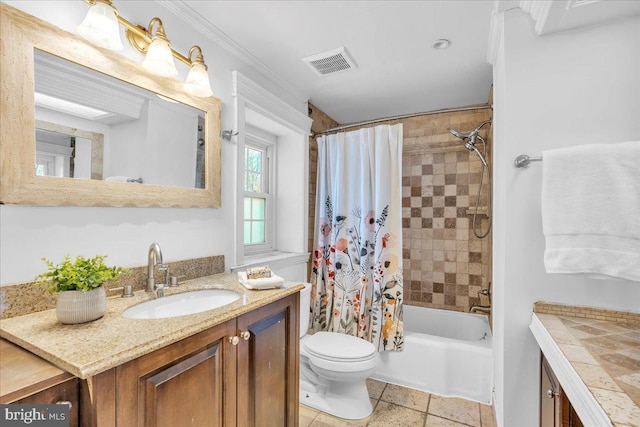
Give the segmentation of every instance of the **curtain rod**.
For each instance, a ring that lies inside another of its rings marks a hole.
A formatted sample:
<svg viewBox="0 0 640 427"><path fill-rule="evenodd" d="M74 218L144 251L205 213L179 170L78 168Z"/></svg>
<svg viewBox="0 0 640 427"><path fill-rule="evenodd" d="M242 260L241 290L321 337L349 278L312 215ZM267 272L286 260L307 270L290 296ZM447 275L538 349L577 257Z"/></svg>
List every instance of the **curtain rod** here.
<svg viewBox="0 0 640 427"><path fill-rule="evenodd" d="M460 107L436 110L425 112L401 115L356 123L344 125L312 133L312 137L340 130L388 121L410 118L419 116L453 112L458 112L483 109L492 108L492 105L479 105L481 106Z"/></svg>

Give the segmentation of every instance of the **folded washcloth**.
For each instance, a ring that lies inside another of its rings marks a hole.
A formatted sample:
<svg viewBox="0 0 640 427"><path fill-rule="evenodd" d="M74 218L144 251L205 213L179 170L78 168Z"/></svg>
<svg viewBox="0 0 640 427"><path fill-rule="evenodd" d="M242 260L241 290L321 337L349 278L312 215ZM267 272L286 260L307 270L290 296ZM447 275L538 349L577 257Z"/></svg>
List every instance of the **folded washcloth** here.
<svg viewBox="0 0 640 427"><path fill-rule="evenodd" d="M118 182L139 183L143 183L143 179L141 177L136 179L137 178L133 178L125 176L110 176L105 179L105 181Z"/></svg>
<svg viewBox="0 0 640 427"><path fill-rule="evenodd" d="M255 279L248 279L246 274L247 273L243 271L238 273L238 278L239 282L247 288L257 290L266 289L270 289L275 288L280 286L284 283L284 279L276 274L272 273L271 277L267 277Z"/></svg>
<svg viewBox="0 0 640 427"><path fill-rule="evenodd" d="M640 282L640 140L625 143L584 145L543 152L542 218L546 244L544 261L547 273L583 273L595 276L616 277Z"/></svg>

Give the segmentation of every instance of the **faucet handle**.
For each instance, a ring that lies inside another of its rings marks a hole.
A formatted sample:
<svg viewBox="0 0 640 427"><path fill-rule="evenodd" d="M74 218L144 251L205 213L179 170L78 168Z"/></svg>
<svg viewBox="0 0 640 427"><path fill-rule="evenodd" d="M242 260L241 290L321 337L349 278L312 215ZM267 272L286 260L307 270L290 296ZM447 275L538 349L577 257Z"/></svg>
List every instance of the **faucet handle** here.
<svg viewBox="0 0 640 427"><path fill-rule="evenodd" d="M159 264L158 268L160 272L161 271L164 271L165 275L164 285L167 286L169 286L169 268L170 268L168 264Z"/></svg>
<svg viewBox="0 0 640 427"><path fill-rule="evenodd" d="M133 291L133 285L127 284L129 285L124 285L119 287L111 288L107 288L108 291L122 291L122 297L130 297L134 296Z"/></svg>
<svg viewBox="0 0 640 427"><path fill-rule="evenodd" d="M179 284L179 279L185 278L187 276L183 275L178 275L180 276L171 276L170 278L170 282L169 286L172 287L177 287Z"/></svg>

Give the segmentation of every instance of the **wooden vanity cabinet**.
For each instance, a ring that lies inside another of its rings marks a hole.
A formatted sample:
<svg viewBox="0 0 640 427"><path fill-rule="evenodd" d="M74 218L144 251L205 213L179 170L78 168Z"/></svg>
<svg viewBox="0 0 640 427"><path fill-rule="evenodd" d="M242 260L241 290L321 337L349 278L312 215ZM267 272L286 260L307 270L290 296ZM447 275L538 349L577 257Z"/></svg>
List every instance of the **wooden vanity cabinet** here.
<svg viewBox="0 0 640 427"><path fill-rule="evenodd" d="M548 362L541 352L541 376L540 399L540 427L583 427L582 423L566 395Z"/></svg>
<svg viewBox="0 0 640 427"><path fill-rule="evenodd" d="M298 418L299 296L294 294L112 369L83 382L83 426L143 426L147 427L204 426L296 426Z"/></svg>
<svg viewBox="0 0 640 427"><path fill-rule="evenodd" d="M14 404L64 404L69 405L69 427L78 427L79 404L78 397L78 378L71 378L60 384L51 387L27 397L11 402Z"/></svg>
<svg viewBox="0 0 640 427"><path fill-rule="evenodd" d="M69 405L69 427L78 427L79 405L79 382L77 378L22 348L3 339L0 339L0 404L56 404Z"/></svg>
<svg viewBox="0 0 640 427"><path fill-rule="evenodd" d="M241 339L249 338L238 345L237 374L237 408L237 426L269 427L276 426L297 426L299 405L299 293L291 297L293 301L280 300L270 305L246 314L238 318L237 329L245 334Z"/></svg>

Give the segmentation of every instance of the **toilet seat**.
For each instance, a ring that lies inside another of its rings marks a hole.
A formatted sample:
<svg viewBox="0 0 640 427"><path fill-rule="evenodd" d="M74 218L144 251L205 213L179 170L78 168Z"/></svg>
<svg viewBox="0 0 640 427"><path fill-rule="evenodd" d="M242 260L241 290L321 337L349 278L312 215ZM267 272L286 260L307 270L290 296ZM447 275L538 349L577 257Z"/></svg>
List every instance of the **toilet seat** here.
<svg viewBox="0 0 640 427"><path fill-rule="evenodd" d="M317 332L306 340L303 345L306 351L311 355L324 360L340 362L353 362L366 361L371 359L375 356L376 350L375 346L371 343L359 338L344 334L328 332Z"/></svg>
<svg viewBox="0 0 640 427"><path fill-rule="evenodd" d="M354 373L373 369L377 363L377 354L375 346L371 343L355 337L339 333L325 332L319 332L301 341L303 350L302 353L308 357L311 364L319 368L339 373Z"/></svg>

